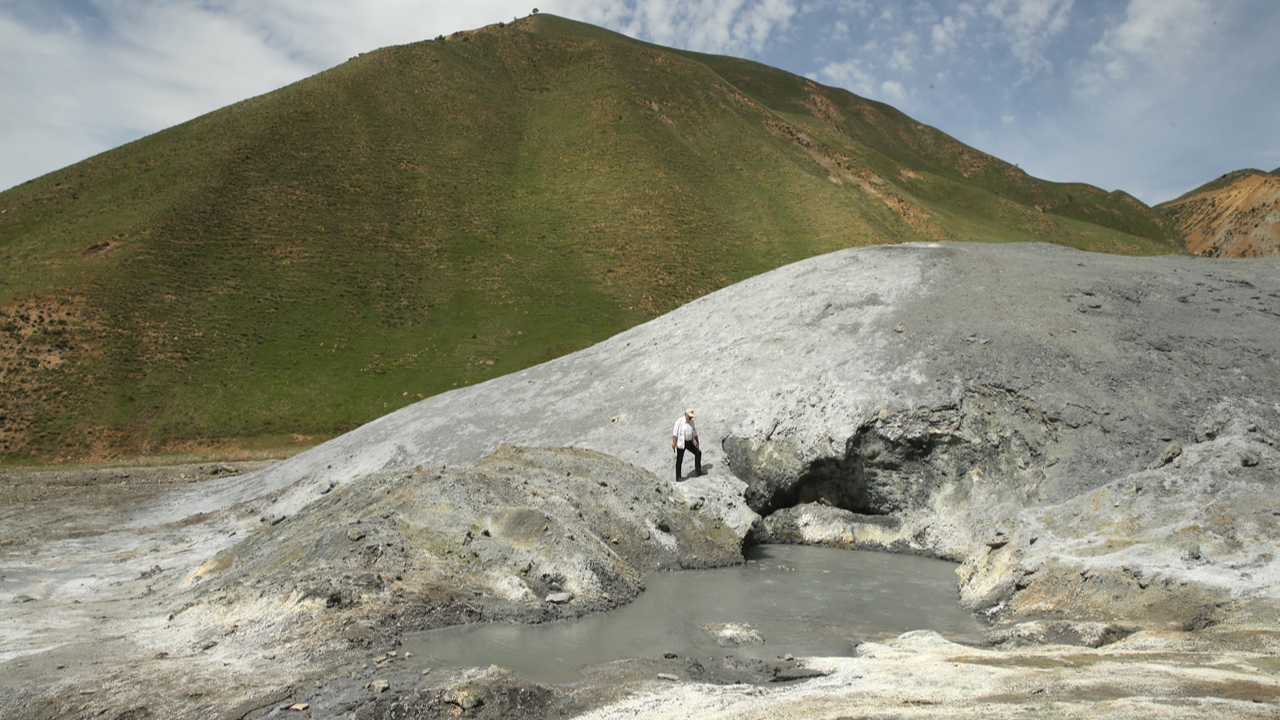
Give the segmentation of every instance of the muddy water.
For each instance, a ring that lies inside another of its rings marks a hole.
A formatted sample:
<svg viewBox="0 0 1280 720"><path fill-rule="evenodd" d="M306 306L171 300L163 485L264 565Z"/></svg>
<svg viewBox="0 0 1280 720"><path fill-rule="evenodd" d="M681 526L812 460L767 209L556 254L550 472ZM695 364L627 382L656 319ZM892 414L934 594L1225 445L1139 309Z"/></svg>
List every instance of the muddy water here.
<svg viewBox="0 0 1280 720"><path fill-rule="evenodd" d="M659 657L668 652L692 658L718 658L730 653L742 659L773 659L789 654L796 656L848 656L859 641L890 637L914 629L931 629L958 641L977 641L981 625L957 604L955 564L918 557L801 546L759 546L749 550L746 564L732 568L652 574L646 577L646 591L632 604L610 612L573 621L532 626L504 624L462 626L416 634L406 640L404 649L432 667L502 666L533 682L569 683L581 680L580 667L631 657ZM701 626L712 623L747 623L763 637L764 644L722 648Z"/></svg>

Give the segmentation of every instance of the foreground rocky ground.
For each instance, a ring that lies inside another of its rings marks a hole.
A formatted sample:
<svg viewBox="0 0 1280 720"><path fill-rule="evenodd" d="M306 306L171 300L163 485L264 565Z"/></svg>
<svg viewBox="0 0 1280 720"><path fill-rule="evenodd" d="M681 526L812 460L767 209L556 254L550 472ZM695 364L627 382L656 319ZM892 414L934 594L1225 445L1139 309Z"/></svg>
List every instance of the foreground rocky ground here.
<svg viewBox="0 0 1280 720"><path fill-rule="evenodd" d="M567 717L1024 717L1106 713L1119 717L1274 717L1280 709L1276 482L1280 481L1280 263L1093 256L1055 247L952 244L870 248L813 259L727 289L573 356L407 408L296 457L264 468L212 466L140 473L116 469L91 476L5 473L0 531L0 711L7 717ZM635 598L647 571L738 563L744 542L804 542L927 554L956 560L961 601L991 623L985 646L959 646L927 631L858 646L855 658L782 659L765 667L709 666L684 657L638 658L591 669L589 681L574 687L534 686L498 668L431 671L397 649L404 632L470 621L544 622L604 610ZM709 475L675 483L669 464L670 424L689 405L696 406Z"/></svg>

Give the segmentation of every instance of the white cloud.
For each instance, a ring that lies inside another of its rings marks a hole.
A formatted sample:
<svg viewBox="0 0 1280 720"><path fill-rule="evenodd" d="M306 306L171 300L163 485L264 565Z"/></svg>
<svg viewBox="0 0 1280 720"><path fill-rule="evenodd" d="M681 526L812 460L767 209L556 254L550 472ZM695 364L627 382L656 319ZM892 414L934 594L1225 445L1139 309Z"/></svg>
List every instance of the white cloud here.
<svg viewBox="0 0 1280 720"><path fill-rule="evenodd" d="M873 76L857 58L844 61L829 63L816 73L811 74L812 78L822 83L845 88L856 94L866 96L874 96L878 87Z"/></svg>
<svg viewBox="0 0 1280 720"><path fill-rule="evenodd" d="M893 70L904 73L908 73L914 70L914 58L918 56L918 38L914 33L908 32L897 39L897 44L887 60L887 66Z"/></svg>
<svg viewBox="0 0 1280 720"><path fill-rule="evenodd" d="M98 47L99 80L110 92L119 98L111 104L118 109L121 119L137 126L167 126L252 95L266 92L322 69L318 61L308 63L295 60L293 55L311 56L315 53L299 53L294 45L269 42L271 31L240 16L231 16L187 3L174 3L151 9L123 3L121 11L113 16L113 35L108 44ZM339 58L329 58L328 65L338 62Z"/></svg>
<svg viewBox="0 0 1280 720"><path fill-rule="evenodd" d="M1021 62L1023 70L1020 81L1025 81L1052 68L1047 47L1052 40L1068 28L1073 0L990 0L985 9L986 13L1000 22L1006 34L1005 39L1015 57Z"/></svg>
<svg viewBox="0 0 1280 720"><path fill-rule="evenodd" d="M1091 50L1101 69L1088 76L1091 82L1126 82L1139 73L1176 81L1187 67L1195 65L1203 52L1206 37L1212 30L1211 6L1203 0L1133 0L1127 8L1125 20L1117 26L1108 29Z"/></svg>
<svg viewBox="0 0 1280 720"><path fill-rule="evenodd" d="M775 30L785 28L797 9L791 3L784 0L763 0L746 11L735 27L736 31L747 39L753 52L761 51Z"/></svg>
<svg viewBox="0 0 1280 720"><path fill-rule="evenodd" d="M959 35L963 34L966 28L966 22L962 19L958 20L951 16L947 16L931 28L931 39L933 43L933 50L935 54L942 54L957 47Z"/></svg>
<svg viewBox="0 0 1280 720"><path fill-rule="evenodd" d="M896 81L885 81L880 85L881 95L885 101L891 103L904 103L908 98L908 94L903 85Z"/></svg>
<svg viewBox="0 0 1280 720"><path fill-rule="evenodd" d="M556 4L565 14L590 22L607 25L628 35L667 46L719 54L747 55L761 51L776 34L785 30L799 9L796 0L619 0L601 3L595 0L564 0Z"/></svg>

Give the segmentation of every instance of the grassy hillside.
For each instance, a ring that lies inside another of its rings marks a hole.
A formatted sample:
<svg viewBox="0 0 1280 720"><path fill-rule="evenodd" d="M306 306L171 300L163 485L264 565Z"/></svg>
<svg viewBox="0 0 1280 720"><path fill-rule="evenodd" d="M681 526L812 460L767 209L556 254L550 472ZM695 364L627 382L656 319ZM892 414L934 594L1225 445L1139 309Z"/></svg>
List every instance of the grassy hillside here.
<svg viewBox="0 0 1280 720"><path fill-rule="evenodd" d="M94 458L116 455L314 443L426 396L521 369L588 345L720 287L802 258L850 246L919 240L1049 241L1086 249L1136 254L1173 252L1162 218L1128 195L1041 181L882 105L749 61L668 50L565 19L538 15L510 24L365 54L325 73L152 135L0 194L0 462Z"/></svg>

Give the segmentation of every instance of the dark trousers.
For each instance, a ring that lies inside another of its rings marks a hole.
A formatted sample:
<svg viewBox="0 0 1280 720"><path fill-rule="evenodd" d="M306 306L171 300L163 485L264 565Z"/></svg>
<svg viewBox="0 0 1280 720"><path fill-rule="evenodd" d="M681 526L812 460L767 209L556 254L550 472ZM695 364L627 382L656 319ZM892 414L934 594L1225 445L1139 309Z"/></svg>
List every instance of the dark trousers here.
<svg viewBox="0 0 1280 720"><path fill-rule="evenodd" d="M695 461L695 475L701 475L701 450L692 442L688 442L684 448L677 448L676 453L676 478L681 479L684 454L687 450L693 454Z"/></svg>

